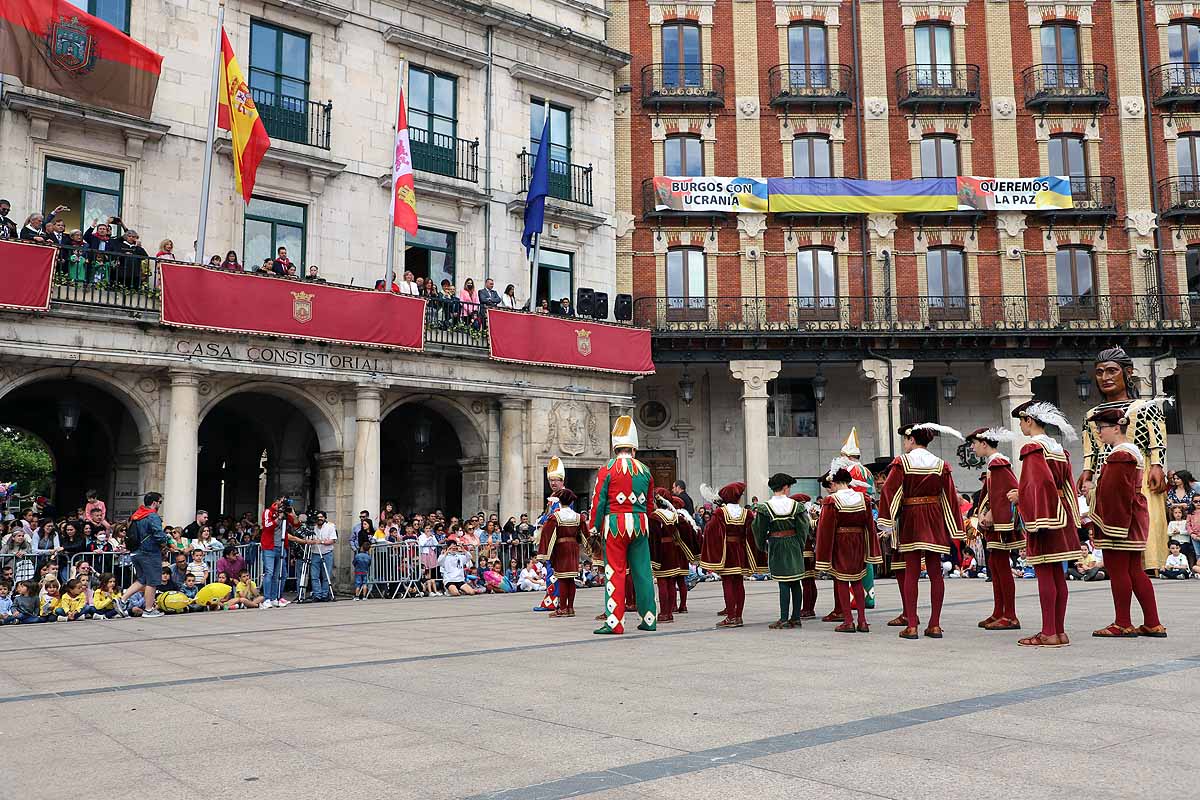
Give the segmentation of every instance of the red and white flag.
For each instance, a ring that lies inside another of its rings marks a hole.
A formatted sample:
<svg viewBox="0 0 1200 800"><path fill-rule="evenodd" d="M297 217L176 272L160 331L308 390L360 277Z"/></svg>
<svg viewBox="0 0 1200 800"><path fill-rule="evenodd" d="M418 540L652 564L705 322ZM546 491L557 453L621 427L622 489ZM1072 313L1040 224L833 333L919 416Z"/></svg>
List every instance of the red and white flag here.
<svg viewBox="0 0 1200 800"><path fill-rule="evenodd" d="M410 235L416 235L418 228L414 182L404 93L401 87L399 101L399 109L396 133L393 172L393 225L404 230Z"/></svg>

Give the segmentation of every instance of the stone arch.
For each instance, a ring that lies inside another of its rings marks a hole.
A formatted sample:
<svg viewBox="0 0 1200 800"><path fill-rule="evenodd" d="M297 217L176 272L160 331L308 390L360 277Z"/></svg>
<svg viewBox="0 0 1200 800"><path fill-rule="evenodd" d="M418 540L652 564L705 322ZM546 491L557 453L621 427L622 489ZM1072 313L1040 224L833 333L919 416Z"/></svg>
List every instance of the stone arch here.
<svg viewBox="0 0 1200 800"><path fill-rule="evenodd" d="M265 381L250 381L230 386L212 394L204 400L200 408L198 423L202 423L206 416L223 401L239 394L263 394L277 397L290 403L306 417L317 435L321 452L333 452L342 450L342 430L337 420L329 409L302 389L291 384Z"/></svg>
<svg viewBox="0 0 1200 800"><path fill-rule="evenodd" d="M465 459L487 458L487 436L476 416L461 402L456 399L434 394L413 394L400 397L381 408L380 421L386 420L394 411L409 405L428 407L446 419L454 429L458 437Z"/></svg>
<svg viewBox="0 0 1200 800"><path fill-rule="evenodd" d="M75 380L100 388L108 393L126 409L135 423L141 446L156 444L159 440L158 412L136 387L132 387L109 373L97 369L70 367L48 367L21 374L0 385L0 400L4 399L13 392L26 386L45 381L64 380ZM157 379L146 375L144 380L152 380L157 386Z"/></svg>

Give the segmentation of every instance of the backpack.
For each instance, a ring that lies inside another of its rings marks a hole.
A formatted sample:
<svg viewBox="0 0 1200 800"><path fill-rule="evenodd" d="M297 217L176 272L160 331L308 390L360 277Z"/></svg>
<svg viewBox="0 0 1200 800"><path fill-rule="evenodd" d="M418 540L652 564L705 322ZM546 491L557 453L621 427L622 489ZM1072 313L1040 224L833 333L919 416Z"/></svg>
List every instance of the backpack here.
<svg viewBox="0 0 1200 800"><path fill-rule="evenodd" d="M140 519L131 523L128 527L126 533L126 549L130 552L134 552L140 549L142 537L142 527L143 523Z"/></svg>

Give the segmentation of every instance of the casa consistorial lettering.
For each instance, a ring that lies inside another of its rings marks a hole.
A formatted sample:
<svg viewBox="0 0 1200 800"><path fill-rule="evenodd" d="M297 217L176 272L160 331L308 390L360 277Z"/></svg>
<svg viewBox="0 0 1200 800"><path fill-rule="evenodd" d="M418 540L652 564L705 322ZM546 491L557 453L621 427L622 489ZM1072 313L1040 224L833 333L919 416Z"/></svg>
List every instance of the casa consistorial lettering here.
<svg viewBox="0 0 1200 800"><path fill-rule="evenodd" d="M235 362L244 361L288 367L295 367L352 372L381 372L387 368L387 362L380 358L270 346L251 345L243 347L223 343L187 340L178 340L175 345L176 352L182 355Z"/></svg>

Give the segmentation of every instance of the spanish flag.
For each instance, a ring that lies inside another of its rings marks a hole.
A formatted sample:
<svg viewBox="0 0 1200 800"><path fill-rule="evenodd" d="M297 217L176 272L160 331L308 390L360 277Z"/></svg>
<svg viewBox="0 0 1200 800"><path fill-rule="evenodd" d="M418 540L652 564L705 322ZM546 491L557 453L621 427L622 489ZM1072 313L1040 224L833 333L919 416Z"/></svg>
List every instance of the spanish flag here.
<svg viewBox="0 0 1200 800"><path fill-rule="evenodd" d="M236 188L248 205L252 196L257 168L270 145L270 140L251 95L250 89L236 60L233 48L223 28L220 80L218 88L218 127L231 132L233 157Z"/></svg>

